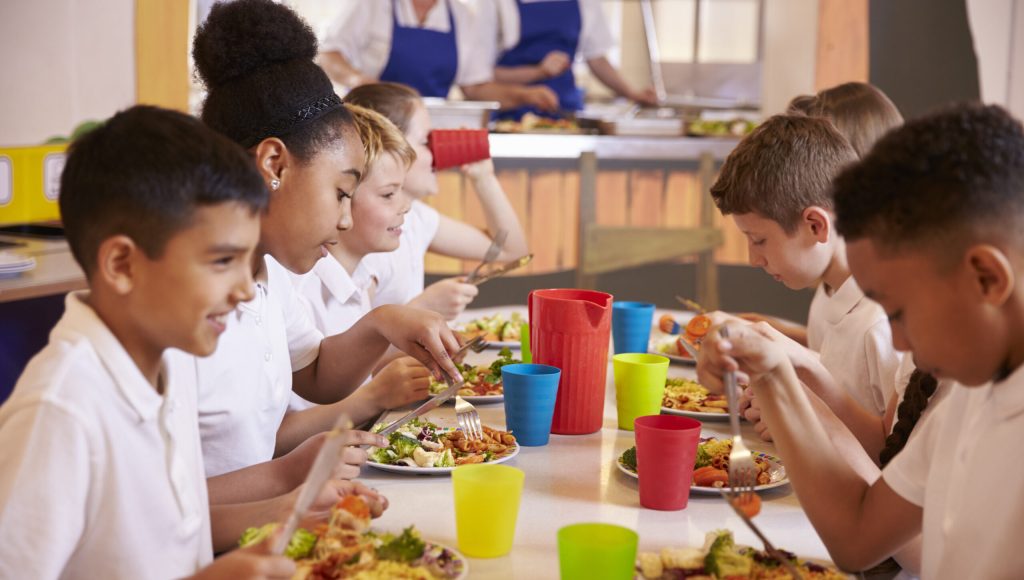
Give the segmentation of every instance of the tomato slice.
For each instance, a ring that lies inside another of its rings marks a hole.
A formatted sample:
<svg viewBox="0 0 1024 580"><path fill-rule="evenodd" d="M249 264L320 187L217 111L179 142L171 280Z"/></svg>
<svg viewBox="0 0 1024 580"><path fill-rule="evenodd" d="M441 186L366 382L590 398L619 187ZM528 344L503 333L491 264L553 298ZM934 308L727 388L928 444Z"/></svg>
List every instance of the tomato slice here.
<svg viewBox="0 0 1024 580"><path fill-rule="evenodd" d="M696 339L701 338L706 335L711 325L711 320L706 316L701 314L693 317L686 325L686 334Z"/></svg>
<svg viewBox="0 0 1024 580"><path fill-rule="evenodd" d="M336 505L336 508L344 510L348 512L357 518L362 520L369 521L370 517L370 508L364 498L356 495L351 495L343 497Z"/></svg>
<svg viewBox="0 0 1024 580"><path fill-rule="evenodd" d="M749 518L752 518L759 514L762 502L760 496L755 493L751 492L739 494L734 501L734 505Z"/></svg>

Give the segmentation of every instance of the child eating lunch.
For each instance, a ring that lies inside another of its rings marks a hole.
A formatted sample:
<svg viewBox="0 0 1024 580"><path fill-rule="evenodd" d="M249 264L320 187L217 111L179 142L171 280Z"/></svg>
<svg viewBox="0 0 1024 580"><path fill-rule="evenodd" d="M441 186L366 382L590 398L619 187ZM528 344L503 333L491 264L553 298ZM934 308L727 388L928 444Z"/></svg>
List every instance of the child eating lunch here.
<svg viewBox="0 0 1024 580"><path fill-rule="evenodd" d="M1020 273L1024 265L1024 247L1020 235L1024 217L1024 127L1000 107L964 104L908 122L882 139L862 161L843 172L834 182L837 226L846 240L850 269L865 294L885 308L895 347L912 352L917 367L941 380L953 380L952 392L922 421L902 452L889 461L878 481L866 484L837 452L809 406L809 400L783 350L750 327L731 325L728 341L711 332L704 346L708 372L718 375L737 367L748 375L799 499L834 560L844 568L857 571L885 558L918 534L923 534L923 578L1016 578L1024 568L1024 554L1018 546L1024 519L1024 468L1006 456L1008 446L1024 437L1024 323Z"/></svg>

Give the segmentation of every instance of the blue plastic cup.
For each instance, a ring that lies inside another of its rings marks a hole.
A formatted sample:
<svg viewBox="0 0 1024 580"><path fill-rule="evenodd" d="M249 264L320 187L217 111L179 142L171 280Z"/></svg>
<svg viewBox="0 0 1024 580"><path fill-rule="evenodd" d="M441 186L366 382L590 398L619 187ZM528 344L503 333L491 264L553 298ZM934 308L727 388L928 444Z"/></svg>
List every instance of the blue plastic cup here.
<svg viewBox="0 0 1024 580"><path fill-rule="evenodd" d="M506 365L501 368L504 394L504 404L506 416L506 426L515 436L521 446L542 446L548 443L561 373L560 369L548 365L523 363Z"/></svg>
<svg viewBox="0 0 1024 580"><path fill-rule="evenodd" d="M631 353L647 353L648 349L655 305L650 303L625 301L613 303L612 329L614 348L614 354Z"/></svg>

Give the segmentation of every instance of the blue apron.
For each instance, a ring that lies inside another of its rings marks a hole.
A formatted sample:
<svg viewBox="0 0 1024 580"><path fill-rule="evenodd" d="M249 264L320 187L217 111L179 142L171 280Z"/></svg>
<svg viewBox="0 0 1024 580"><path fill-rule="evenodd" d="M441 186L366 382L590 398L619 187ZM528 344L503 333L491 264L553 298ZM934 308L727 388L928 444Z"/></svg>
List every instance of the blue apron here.
<svg viewBox="0 0 1024 580"><path fill-rule="evenodd" d="M391 48L388 61L379 80L403 83L417 89L422 96L446 98L454 81L458 66L458 59L455 24L451 4L447 5L449 17L449 33L441 32L415 27L404 27L399 25L397 14L397 5L392 0L393 25Z"/></svg>
<svg viewBox="0 0 1024 580"><path fill-rule="evenodd" d="M521 0L517 0L520 20L520 38L518 44L502 55L497 65L509 67L539 64L550 51L559 50L568 54L571 60L575 59L581 32L582 21L578 0L554 0L525 3ZM582 97L577 88L571 65L562 75L534 83L546 85L556 93L559 99L559 107L564 110L579 110L583 108ZM512 111L502 112L501 117L518 119L526 112L549 116L529 106Z"/></svg>

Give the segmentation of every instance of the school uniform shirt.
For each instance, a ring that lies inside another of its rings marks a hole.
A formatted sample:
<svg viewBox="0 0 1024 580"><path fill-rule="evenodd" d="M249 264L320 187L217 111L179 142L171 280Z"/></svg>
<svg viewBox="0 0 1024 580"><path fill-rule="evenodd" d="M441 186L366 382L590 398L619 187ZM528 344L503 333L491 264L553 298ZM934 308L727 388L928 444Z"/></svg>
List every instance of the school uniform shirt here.
<svg viewBox="0 0 1024 580"><path fill-rule="evenodd" d="M195 359L179 352L168 351L163 358L161 371L163 394L158 393L142 374L118 340L85 301L86 291L68 294L65 313L51 333L48 345L30 361L9 399L0 409L0 578L49 579L169 579L190 575L213 560L208 501L197 426Z"/></svg>
<svg viewBox="0 0 1024 580"><path fill-rule="evenodd" d="M406 304L424 291L424 257L438 230L441 215L435 209L420 201L414 201L405 217L398 249L392 252L375 253L367 255L363 260L367 265L367 269L376 276L378 287L372 300L373 307L389 304Z"/></svg>
<svg viewBox="0 0 1024 580"><path fill-rule="evenodd" d="M304 298L312 319L320 332L325 336L329 336L345 332L372 309L370 293L375 285L375 277L369 270L364 261L360 261L351 276L334 256L327 256L318 261L311 272L302 276L292 275L292 282L296 289ZM306 409L315 405L292 392L290 399L289 410L293 411Z"/></svg>
<svg viewBox="0 0 1024 580"><path fill-rule="evenodd" d="M338 51L355 68L367 76L383 80L394 80L415 86L416 83L399 79L383 79L382 74L388 66L392 51L393 34L395 26L408 29L450 34L454 24L454 42L456 50L457 64L452 84L463 86L490 82L493 78L493 48L481 49L494 45L493 34L477 25L475 11L462 0L439 0L428 13L421 27L411 0L373 0L368 2L360 2L359 6L333 23L320 44L320 51Z"/></svg>
<svg viewBox="0 0 1024 580"><path fill-rule="evenodd" d="M1024 369L1019 368L1006 379L998 383L969 388L954 384L951 392L918 427L906 446L881 473L885 481L899 496L923 509L922 531L923 535L922 578L929 580L980 578L996 580L1021 578L1024 567L1024 551L1019 548L1024 531L1024 465L1009 456L1017 442L1024 440Z"/></svg>
<svg viewBox="0 0 1024 580"><path fill-rule="evenodd" d="M883 415L890 397L895 391L896 375L903 355L893 348L888 320L882 308L876 303L866 298L852 276L830 295L822 285L818 288L811 305L808 320L808 347L819 353L821 363L864 409Z"/></svg>
<svg viewBox="0 0 1024 580"><path fill-rule="evenodd" d="M303 298L293 288L288 271L269 255L265 257L266 280L256 282L254 299L239 305L237 315L231 315L214 354L198 360L199 386L199 424L207 476L212 477L273 459L277 432L288 406L292 388L292 373L306 367L317 359L323 335L314 326Z"/></svg>

